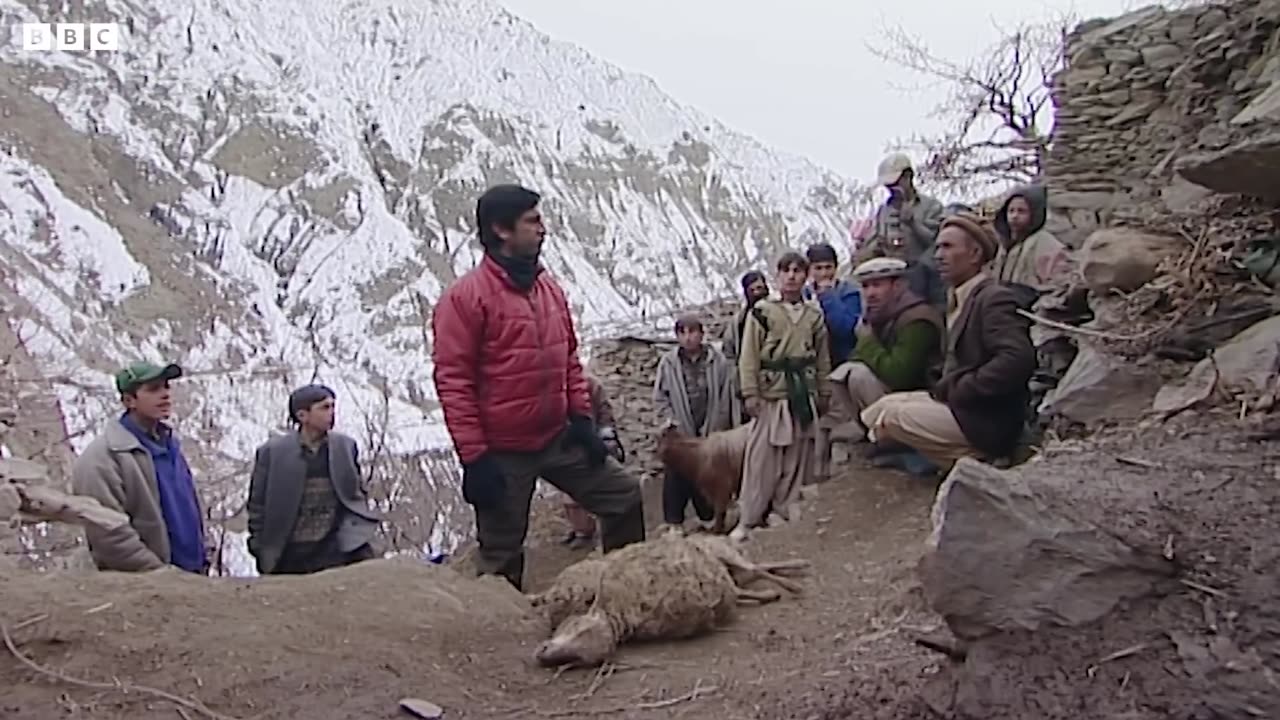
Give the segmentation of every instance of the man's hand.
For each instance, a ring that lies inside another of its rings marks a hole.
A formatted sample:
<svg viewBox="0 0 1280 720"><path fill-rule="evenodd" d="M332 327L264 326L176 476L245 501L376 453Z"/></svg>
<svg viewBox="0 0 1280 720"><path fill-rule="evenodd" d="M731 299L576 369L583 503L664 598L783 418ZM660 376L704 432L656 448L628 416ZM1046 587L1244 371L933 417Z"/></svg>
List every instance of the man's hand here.
<svg viewBox="0 0 1280 720"><path fill-rule="evenodd" d="M610 427L600 428L600 436L605 444L607 451L621 463L625 463L626 457L626 452L624 447L614 428Z"/></svg>
<svg viewBox="0 0 1280 720"><path fill-rule="evenodd" d="M826 292L835 287L836 282L834 278L828 279L815 281L814 286L816 293L821 294Z"/></svg>
<svg viewBox="0 0 1280 720"><path fill-rule="evenodd" d="M758 418L761 411L761 400L757 397L744 398L744 408L749 417L754 418Z"/></svg>
<svg viewBox="0 0 1280 720"><path fill-rule="evenodd" d="M582 447L586 452L589 465L594 468L603 465L608 454L604 441L600 436L593 420L589 417L578 415L571 415L569 419L569 426L566 440L570 444Z"/></svg>
<svg viewBox="0 0 1280 720"><path fill-rule="evenodd" d="M854 329L855 335L858 340L862 340L873 335L873 331L865 316L862 316Z"/></svg>
<svg viewBox="0 0 1280 720"><path fill-rule="evenodd" d="M489 509L499 507L504 503L506 494L506 479L497 461L486 453L474 461L463 465L463 499L477 509Z"/></svg>

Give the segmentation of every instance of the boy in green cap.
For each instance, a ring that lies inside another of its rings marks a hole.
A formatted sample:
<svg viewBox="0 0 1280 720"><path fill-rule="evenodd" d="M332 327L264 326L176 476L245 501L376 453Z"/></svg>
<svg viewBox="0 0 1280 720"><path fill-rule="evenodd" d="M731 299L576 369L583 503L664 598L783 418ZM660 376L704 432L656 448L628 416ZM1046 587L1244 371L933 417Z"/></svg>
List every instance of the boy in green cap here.
<svg viewBox="0 0 1280 720"><path fill-rule="evenodd" d="M109 421L103 433L87 446L72 466L72 485L75 493L96 498L102 505L129 515L130 524L109 531L88 527L85 534L91 554L99 570L132 572L152 570L171 565L190 572L206 574L210 563L204 536L202 509L189 466L173 430L165 423L172 411L170 382L184 375L179 365L135 362L117 372L114 383L126 411Z"/></svg>

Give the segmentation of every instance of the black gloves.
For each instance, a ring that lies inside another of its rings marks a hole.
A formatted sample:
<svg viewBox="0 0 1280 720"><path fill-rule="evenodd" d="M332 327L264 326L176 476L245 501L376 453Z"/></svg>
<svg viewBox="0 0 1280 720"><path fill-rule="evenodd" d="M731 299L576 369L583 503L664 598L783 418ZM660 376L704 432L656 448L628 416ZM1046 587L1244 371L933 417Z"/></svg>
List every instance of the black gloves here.
<svg viewBox="0 0 1280 720"><path fill-rule="evenodd" d="M568 444L577 445L585 449L590 467L597 467L604 464L607 454L607 449L603 440L599 435L594 422L592 418L579 415L569 415L569 425L566 440Z"/></svg>
<svg viewBox="0 0 1280 720"><path fill-rule="evenodd" d="M463 463L463 494L464 500L478 509L498 507L504 503L506 491L506 479L496 461L486 453L470 463Z"/></svg>

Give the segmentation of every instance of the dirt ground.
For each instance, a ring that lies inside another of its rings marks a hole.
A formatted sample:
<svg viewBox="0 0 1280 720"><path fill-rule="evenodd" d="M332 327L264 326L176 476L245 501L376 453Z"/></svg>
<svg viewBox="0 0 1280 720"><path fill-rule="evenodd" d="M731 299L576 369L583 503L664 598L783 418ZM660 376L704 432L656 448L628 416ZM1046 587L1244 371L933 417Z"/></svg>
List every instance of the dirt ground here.
<svg viewBox="0 0 1280 720"><path fill-rule="evenodd" d="M1248 440L1230 417L1200 418L1058 448L1020 470L1046 491L1081 495L1080 509L1128 540L1170 546L1188 573L1163 595L1131 603L1093 626L987 638L969 647L963 664L912 644L913 636L947 634L940 620L926 609L914 570L928 534L933 486L853 463L810 502L801 521L752 536L749 554L760 559L807 557L815 566L804 597L741 612L736 622L711 636L685 642L624 647L611 674L578 670L556 675L532 666L528 657L548 631L515 591L493 579L473 580L448 569L405 561L379 561L309 577L215 580L164 572L140 576L0 575L0 618L13 632L16 648L47 669L104 685L87 689L37 673L7 655L0 657L0 716L22 720L64 717L149 719L198 718L202 713L130 688L135 683L204 702L222 718L394 718L399 697L420 697L446 707L448 718L795 718L1236 718L1280 717L1280 619L1276 504L1280 448ZM541 512L529 563L535 591L578 554L547 543L560 529Z"/></svg>

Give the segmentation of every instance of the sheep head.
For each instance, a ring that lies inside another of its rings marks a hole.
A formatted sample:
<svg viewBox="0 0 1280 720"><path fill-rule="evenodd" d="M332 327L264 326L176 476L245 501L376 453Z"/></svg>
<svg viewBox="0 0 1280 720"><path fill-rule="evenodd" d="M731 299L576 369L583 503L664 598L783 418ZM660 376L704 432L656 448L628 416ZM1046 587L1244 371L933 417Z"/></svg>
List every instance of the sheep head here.
<svg viewBox="0 0 1280 720"><path fill-rule="evenodd" d="M535 660L543 666L569 665L591 667L600 665L612 656L618 645L618 637L613 625L604 613L593 609L585 614L572 617L559 626L551 638L540 645L535 652Z"/></svg>

